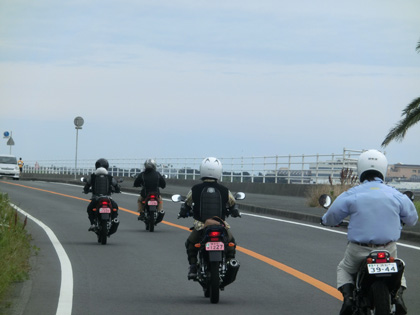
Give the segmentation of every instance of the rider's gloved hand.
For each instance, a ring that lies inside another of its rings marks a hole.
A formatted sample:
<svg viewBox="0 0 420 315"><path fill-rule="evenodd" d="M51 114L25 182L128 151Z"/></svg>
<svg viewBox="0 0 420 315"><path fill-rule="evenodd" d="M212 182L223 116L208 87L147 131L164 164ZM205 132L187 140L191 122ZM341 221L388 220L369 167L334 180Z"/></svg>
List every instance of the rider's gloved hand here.
<svg viewBox="0 0 420 315"><path fill-rule="evenodd" d="M236 217L241 217L241 216L238 209L237 205L234 205L230 210L230 215L235 218Z"/></svg>
<svg viewBox="0 0 420 315"><path fill-rule="evenodd" d="M179 217L183 218L187 218L189 215L189 211L190 209L185 203L181 205L180 211L178 215L178 219Z"/></svg>

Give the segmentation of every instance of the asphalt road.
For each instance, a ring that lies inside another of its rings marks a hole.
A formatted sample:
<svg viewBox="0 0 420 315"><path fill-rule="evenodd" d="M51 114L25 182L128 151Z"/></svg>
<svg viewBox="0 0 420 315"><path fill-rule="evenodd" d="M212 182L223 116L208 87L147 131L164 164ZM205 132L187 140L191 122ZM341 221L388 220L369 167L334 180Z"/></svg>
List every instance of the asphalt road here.
<svg viewBox="0 0 420 315"><path fill-rule="evenodd" d="M335 229L323 228L316 224L281 219L277 217L265 218L244 212L242 218L228 219L238 244L237 257L241 264L237 281L227 287L221 294L219 303L214 305L204 298L201 287L196 283L187 280L187 261L184 244L188 234L187 228L192 224L191 219L176 219L180 205L165 200L164 206L166 216L153 233L146 231L143 223L137 221L135 212L137 195L128 193L113 195L120 207L120 228L108 241L107 245L98 245L95 235L87 230L89 226L86 211L89 196L82 194L80 186L45 182L0 180L0 191L8 194L11 202L41 221L53 231L69 259L71 264L73 290L71 307L73 314L177 314L196 313L215 314L225 313L252 314L337 314L341 306L340 295L335 289L336 266L342 257L346 243L346 235L337 233ZM38 254L34 257L30 280L16 287L17 297L10 314L56 314L59 303L62 271L56 251L43 229L29 219L28 229L33 237L33 244L39 248ZM407 264L408 289L405 295L406 303L411 311L420 309L418 294L420 290L420 272L417 268L420 257L420 251L414 242L411 247L399 246L399 255Z"/></svg>

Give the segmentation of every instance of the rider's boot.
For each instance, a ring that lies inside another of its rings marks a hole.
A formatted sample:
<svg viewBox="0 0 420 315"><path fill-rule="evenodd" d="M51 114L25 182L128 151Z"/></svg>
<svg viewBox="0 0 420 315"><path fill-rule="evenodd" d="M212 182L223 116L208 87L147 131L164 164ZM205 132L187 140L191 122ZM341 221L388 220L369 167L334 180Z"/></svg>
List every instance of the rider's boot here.
<svg viewBox="0 0 420 315"><path fill-rule="evenodd" d="M343 302L342 307L339 314L342 315L352 315L353 313L353 304L354 300L353 297L354 285L350 283L347 283L339 288L338 290L342 293L344 299Z"/></svg>
<svg viewBox="0 0 420 315"><path fill-rule="evenodd" d="M142 213L141 211L139 217L138 215L138 220L144 221L145 215L143 210Z"/></svg>
<svg viewBox="0 0 420 315"><path fill-rule="evenodd" d="M188 280L192 280L196 278L197 278L197 266L196 264L192 264L189 266L188 275Z"/></svg>

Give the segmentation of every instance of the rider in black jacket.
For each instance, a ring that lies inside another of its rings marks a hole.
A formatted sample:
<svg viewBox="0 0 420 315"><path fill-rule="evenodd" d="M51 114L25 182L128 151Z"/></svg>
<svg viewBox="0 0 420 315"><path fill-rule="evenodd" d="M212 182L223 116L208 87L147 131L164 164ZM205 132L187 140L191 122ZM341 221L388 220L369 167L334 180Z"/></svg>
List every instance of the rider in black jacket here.
<svg viewBox="0 0 420 315"><path fill-rule="evenodd" d="M228 238L229 242L236 243L230 230L230 226L225 220L226 216L238 217L240 215L235 202L235 198L227 188L217 182L221 178L222 172L222 164L217 158L209 157L202 161L200 168L200 174L202 182L192 187L180 212L178 217L187 217L191 209L193 210L194 227L185 244L189 263L188 280L197 278L197 256L198 250L194 245L199 242L202 237L205 225L207 220L211 220L213 224L221 224L211 218L217 217L223 220L228 234ZM227 262L235 257L235 250L236 246L232 247L229 246L226 250L226 256Z"/></svg>
<svg viewBox="0 0 420 315"><path fill-rule="evenodd" d="M88 217L90 221L91 225L88 231L94 231L95 227L94 220L95 218L93 210L95 207L98 199L100 195L110 196L112 192L120 193L120 186L116 180L108 173L109 164L107 160L103 158L96 160L95 167L96 171L88 178L84 187L83 192L87 195L91 189L92 195L91 201L87 208ZM112 205L112 212L111 216L114 220L118 215L118 205L114 200L110 198Z"/></svg>
<svg viewBox="0 0 420 315"><path fill-rule="evenodd" d="M159 188L165 189L166 185L166 182L164 178L160 173L156 171L156 162L152 159L147 159L144 164L145 170L138 175L135 180L133 186L136 187L142 187L138 201L138 211L140 214L137 220L144 220L144 204L143 202L149 193L157 193L159 202L157 210L163 215L163 201L160 192Z"/></svg>

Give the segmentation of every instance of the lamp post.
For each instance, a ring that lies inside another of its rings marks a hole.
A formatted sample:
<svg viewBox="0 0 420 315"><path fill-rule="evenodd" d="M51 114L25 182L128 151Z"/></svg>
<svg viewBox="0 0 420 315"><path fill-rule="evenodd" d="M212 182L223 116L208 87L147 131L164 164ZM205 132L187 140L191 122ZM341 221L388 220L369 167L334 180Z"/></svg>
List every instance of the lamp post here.
<svg viewBox="0 0 420 315"><path fill-rule="evenodd" d="M81 130L84 123L84 119L82 117L78 116L74 119L74 123L76 131L76 147L75 164L75 178L76 180L77 172L77 162L78 144L78 131L80 128Z"/></svg>

